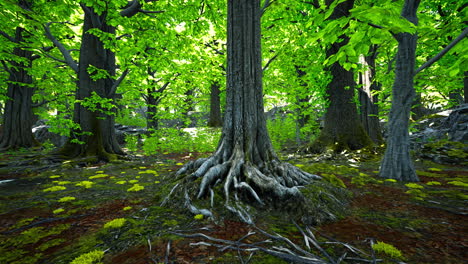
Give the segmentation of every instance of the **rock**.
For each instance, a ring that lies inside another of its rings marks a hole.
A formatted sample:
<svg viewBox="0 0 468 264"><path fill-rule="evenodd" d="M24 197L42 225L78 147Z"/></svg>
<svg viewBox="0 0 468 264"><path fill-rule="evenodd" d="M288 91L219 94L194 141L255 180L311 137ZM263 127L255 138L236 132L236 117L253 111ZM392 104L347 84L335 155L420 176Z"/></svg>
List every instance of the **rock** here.
<svg viewBox="0 0 468 264"><path fill-rule="evenodd" d="M141 135L145 134L147 132L146 128L144 128L136 126L127 126L119 124L115 124L115 132L117 141L120 145L124 145L126 143L125 139L127 135L137 135L139 139L141 139Z"/></svg>
<svg viewBox="0 0 468 264"><path fill-rule="evenodd" d="M35 139L41 143L46 143L44 142L49 141L56 147L60 147L64 145L67 139L67 137L66 136L62 136L58 134L49 131L50 125L46 125L47 120L40 120L36 122L37 123L33 126L32 131L35 138Z"/></svg>

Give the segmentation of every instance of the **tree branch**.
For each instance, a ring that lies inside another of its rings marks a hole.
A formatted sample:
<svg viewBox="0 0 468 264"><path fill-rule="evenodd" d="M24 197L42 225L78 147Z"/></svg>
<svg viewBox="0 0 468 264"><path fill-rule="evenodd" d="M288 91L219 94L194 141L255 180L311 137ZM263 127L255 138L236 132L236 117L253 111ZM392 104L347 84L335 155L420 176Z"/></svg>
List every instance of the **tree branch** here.
<svg viewBox="0 0 468 264"><path fill-rule="evenodd" d="M126 17L131 17L135 15L139 12L141 5L139 1L137 0L132 0L134 1L130 1L128 5L125 8L125 9L120 12L120 15Z"/></svg>
<svg viewBox="0 0 468 264"><path fill-rule="evenodd" d="M301 1L304 3L309 4L318 9L319 7L320 9L320 5L317 0L313 0L315 1Z"/></svg>
<svg viewBox="0 0 468 264"><path fill-rule="evenodd" d="M18 42L15 40L16 39L12 37L5 32L1 30L0 31L0 35L4 36L6 38L10 41L14 43Z"/></svg>
<svg viewBox="0 0 468 264"><path fill-rule="evenodd" d="M102 25L102 21L100 21L99 16L98 16L95 14L93 12L89 7L81 3L80 4L80 5L85 13L85 14L89 16L93 25L94 28L96 28L100 29Z"/></svg>
<svg viewBox="0 0 468 264"><path fill-rule="evenodd" d="M279 54L277 54L273 56L266 64L263 68L262 71L265 71L273 61L277 58Z"/></svg>
<svg viewBox="0 0 468 264"><path fill-rule="evenodd" d="M63 45L63 44L58 41L52 34L50 30L50 25L54 22L49 22L44 25L45 33L46 37L50 39L53 43L60 51L64 57L65 61L65 63L69 66L77 73L78 73L78 65L73 59L69 52Z"/></svg>
<svg viewBox="0 0 468 264"><path fill-rule="evenodd" d="M414 74L415 75L417 74L423 70L429 67L434 63L444 56L445 54L457 44L464 38L467 36L468 32L468 27L466 27L459 36L448 45L441 51L436 55L421 66L417 69L416 70Z"/></svg>
<svg viewBox="0 0 468 264"><path fill-rule="evenodd" d="M124 79L128 74L129 73L129 69L127 68L119 77L114 83L111 88L107 96L109 97L107 98L112 98L114 95L118 87Z"/></svg>
<svg viewBox="0 0 468 264"><path fill-rule="evenodd" d="M265 0L264 4L261 9L260 11L261 13L261 15L262 17L268 7L271 6L272 3L276 1L274 0Z"/></svg>

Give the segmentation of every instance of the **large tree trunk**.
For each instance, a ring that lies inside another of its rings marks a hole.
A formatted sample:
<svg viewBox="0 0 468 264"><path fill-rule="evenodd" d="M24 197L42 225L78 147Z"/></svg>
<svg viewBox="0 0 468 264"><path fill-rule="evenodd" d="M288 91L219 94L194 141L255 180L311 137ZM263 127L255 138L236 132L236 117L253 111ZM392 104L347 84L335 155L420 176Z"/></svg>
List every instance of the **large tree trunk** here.
<svg viewBox="0 0 468 264"><path fill-rule="evenodd" d="M211 84L210 91L210 113L208 122L208 126L211 127L221 127L222 125L221 107L220 100L220 87L219 83L215 82Z"/></svg>
<svg viewBox="0 0 468 264"><path fill-rule="evenodd" d="M376 72L375 65L375 58L376 60L378 45L372 45L369 55L361 56L360 59L361 64L366 66L368 69L362 73L360 73L360 83L362 87L358 90L359 94L360 108L360 120L365 130L374 143L379 144L383 142L378 116L379 112L379 108L377 104L378 100L378 95L373 94L374 91L380 90L380 84L376 82L375 77Z"/></svg>
<svg viewBox="0 0 468 264"><path fill-rule="evenodd" d="M324 119L324 126L319 136L309 150L313 152L324 152L327 148L331 148L335 151L339 152L345 150L355 150L363 148L371 144L371 140L365 131L359 119L357 111L357 107L354 101L354 97L356 85L353 71L345 69L339 62L334 62L329 69L333 78L327 87L327 97L329 104ZM349 10L353 9L354 0L348 0L336 6L332 14L329 18L331 20L340 18L344 16L349 16ZM327 49L326 54L329 57L337 53L341 47L347 45L349 41L349 37L345 35L341 35L338 41L334 43ZM328 1L328 6L334 1Z"/></svg>
<svg viewBox="0 0 468 264"><path fill-rule="evenodd" d="M417 42L417 35L408 33L399 33L395 35L399 45L396 59L395 78L392 91L392 106L389 116L387 146L383 159L381 163L380 176L384 178L389 178L401 181L418 181L410 154L409 147L410 143L408 130L409 128L409 121L411 108L415 94L413 84L413 80L415 68L415 54ZM412 23L417 25L418 21L416 13L420 0L405 0L402 12L402 16Z"/></svg>
<svg viewBox="0 0 468 264"><path fill-rule="evenodd" d="M245 221L250 222L250 219L241 208L235 209L230 201L232 197L246 200L256 205L261 206L266 204L277 205L284 201L295 201L294 208L299 209L301 204L305 199L297 186L306 184L313 180L321 177L304 172L289 164L281 162L274 151L267 131L263 103L260 34L260 0L228 0L228 18L227 51L228 58L227 77L227 92L226 105L222 135L216 151L208 158L190 162L178 171L178 175L192 172L187 178L193 180L201 178L201 182L197 193L197 198L203 198L217 184L223 183L223 189L226 199L226 208L236 213ZM196 212L191 205L191 212L204 213L203 211Z"/></svg>
<svg viewBox="0 0 468 264"><path fill-rule="evenodd" d="M9 70L9 76L7 92L8 100L6 101L3 119L3 132L0 139L0 149L7 149L28 148L39 144L33 137L32 128L34 118L32 111L32 98L34 91L32 84L32 77L28 72L32 65L32 52L22 47L18 46L14 48L13 54L22 60L12 61ZM14 40L20 46L24 40L23 35L25 30L21 27L17 27Z"/></svg>
<svg viewBox="0 0 468 264"><path fill-rule="evenodd" d="M92 95L108 100L113 105L115 92L113 89L115 71L116 67L115 54L110 50L105 48L103 42L96 36L88 33L88 30L98 28L104 32L115 35L115 27L106 24L106 17L108 13L104 12L100 15L96 14L92 7L85 7L85 14L82 39L80 50L79 66L78 73L78 89L76 93L76 100L73 121L80 125L80 129L73 131L72 135L69 140L61 150L60 153L68 157L95 157L99 160L109 161L115 158L115 154L124 154L116 139L114 127L115 123L115 108L103 108L98 103L94 109L83 105L83 100L88 100ZM106 76L93 79L95 73L90 73L91 66L106 72Z"/></svg>

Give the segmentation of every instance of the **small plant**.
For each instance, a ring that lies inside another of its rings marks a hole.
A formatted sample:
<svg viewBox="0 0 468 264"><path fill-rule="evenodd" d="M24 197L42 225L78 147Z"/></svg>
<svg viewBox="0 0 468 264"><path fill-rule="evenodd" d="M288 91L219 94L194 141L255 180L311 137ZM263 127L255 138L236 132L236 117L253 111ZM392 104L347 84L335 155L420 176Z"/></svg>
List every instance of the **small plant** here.
<svg viewBox="0 0 468 264"><path fill-rule="evenodd" d="M202 220L204 216L202 214L198 214L194 216L194 219L198 220Z"/></svg>
<svg viewBox="0 0 468 264"><path fill-rule="evenodd" d="M96 251L89 252L78 257L73 260L70 264L99 264L102 262L100 262L104 255L104 252L99 250L94 250Z"/></svg>
<svg viewBox="0 0 468 264"><path fill-rule="evenodd" d="M83 181L78 183L77 182L76 186L80 186L84 187L88 189L91 188L94 183L89 181Z"/></svg>
<svg viewBox="0 0 468 264"><path fill-rule="evenodd" d="M58 200L58 202L67 202L72 201L76 199L75 197L67 196L65 197L63 197Z"/></svg>
<svg viewBox="0 0 468 264"><path fill-rule="evenodd" d="M138 149L138 135L133 135L127 134L126 136L125 134L125 139L126 147L129 151L134 152L136 152Z"/></svg>
<svg viewBox="0 0 468 264"><path fill-rule="evenodd" d="M405 184L405 186L411 189L421 189L425 188L421 185L414 183L409 183Z"/></svg>
<svg viewBox="0 0 468 264"><path fill-rule="evenodd" d="M67 188L63 186L52 186L54 187L47 188L42 191L45 192L52 192L64 190Z"/></svg>
<svg viewBox="0 0 468 264"><path fill-rule="evenodd" d="M125 224L126 220L125 218L119 218L112 220L108 222L104 225L104 228L119 228L123 226Z"/></svg>
<svg viewBox="0 0 468 264"><path fill-rule="evenodd" d="M142 186L138 184L134 184L134 185L126 191L131 192L136 192L144 189L144 186Z"/></svg>
<svg viewBox="0 0 468 264"><path fill-rule="evenodd" d="M93 176L88 177L90 178L88 179L92 179L103 178L107 177L110 175L104 174L97 174Z"/></svg>
<svg viewBox="0 0 468 264"><path fill-rule="evenodd" d="M57 214L61 213L65 211L63 208L60 208L55 210L54 209L53 214Z"/></svg>
<svg viewBox="0 0 468 264"><path fill-rule="evenodd" d="M464 188L468 187L468 184L460 181L451 181L447 183L449 184L460 187L464 187Z"/></svg>
<svg viewBox="0 0 468 264"><path fill-rule="evenodd" d="M385 243L386 242L376 241L378 242L374 244L373 243L372 248L375 252L385 254L393 258L401 259L403 256L400 250L399 250L392 245Z"/></svg>

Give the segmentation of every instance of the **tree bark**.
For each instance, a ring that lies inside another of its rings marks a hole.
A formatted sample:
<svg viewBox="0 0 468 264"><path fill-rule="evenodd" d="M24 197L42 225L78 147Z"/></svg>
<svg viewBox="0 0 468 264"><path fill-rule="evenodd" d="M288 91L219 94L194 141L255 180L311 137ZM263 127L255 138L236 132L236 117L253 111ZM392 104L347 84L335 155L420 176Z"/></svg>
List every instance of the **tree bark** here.
<svg viewBox="0 0 468 264"><path fill-rule="evenodd" d="M195 180L201 178L201 182L196 196L200 199L211 192L211 188L218 184L223 183L223 189L226 199L226 208L238 214L244 221L249 222L249 218L231 203L231 198L246 200L253 204L261 206L266 204L277 205L282 201L295 201L294 208L298 209L300 205L305 199L297 186L306 184L313 180L321 177L304 172L289 164L281 162L274 151L266 126L263 102L260 33L260 0L228 0L228 9L227 58L228 62L227 75L226 106L222 134L217 149L211 157L190 162L182 167L177 173L179 175L191 172L187 179Z"/></svg>
<svg viewBox="0 0 468 264"><path fill-rule="evenodd" d="M222 125L221 107L220 100L220 87L219 83L216 82L211 84L210 91L211 89L210 96L210 112L208 124L209 127L221 127Z"/></svg>
<svg viewBox="0 0 468 264"><path fill-rule="evenodd" d="M396 58L395 79L392 90L392 104L389 116L388 128L389 134L387 140L387 147L381 164L380 177L394 179L401 181L419 181L410 155L409 143L409 121L411 108L415 94L413 83L415 68L415 56L417 41L417 35L408 33L399 33L394 35L399 44ZM413 24L417 25L418 21L416 12L421 0L405 0L401 15Z"/></svg>
<svg viewBox="0 0 468 264"><path fill-rule="evenodd" d="M365 131L359 119L357 111L357 107L354 101L354 96L356 85L353 71L345 69L339 62L335 62L328 68L333 78L327 87L327 97L329 104L324 119L324 126L319 136L309 149L312 152L322 152L331 147L335 152L340 152L344 150L355 150L363 148L371 144L371 140ZM350 12L354 4L354 0L348 0L337 5L329 19L331 20L338 19L345 16L349 16ZM337 53L341 47L345 46L349 41L349 37L345 35L341 35L338 41L332 44L326 51L327 58ZM332 1L326 2L329 6Z"/></svg>
<svg viewBox="0 0 468 264"><path fill-rule="evenodd" d="M379 108L377 104L378 100L378 95L373 94L374 91L380 90L380 84L376 82L375 77L376 72L375 63L375 58L376 60L378 45L372 45L369 55L365 55L360 57L361 64L366 66L368 69L364 72L360 74L360 83L362 87L358 90L359 94L360 108L360 120L365 130L373 142L380 145L383 141L378 115L379 113Z"/></svg>
<svg viewBox="0 0 468 264"><path fill-rule="evenodd" d="M468 71L464 71L464 103L467 104L468 102Z"/></svg>
<svg viewBox="0 0 468 264"><path fill-rule="evenodd" d="M160 99L161 96L157 94L157 91L155 87L151 87L147 89L147 95L146 99L147 109L146 116L147 126L147 130L148 134L150 134L155 131L158 130L159 126L158 110L158 106Z"/></svg>
<svg viewBox="0 0 468 264"><path fill-rule="evenodd" d="M3 119L3 131L0 138L0 149L8 149L27 148L35 146L40 144L34 138L32 131L32 127L34 118L32 110L32 97L34 93L34 89L32 86L33 81L32 76L27 72L32 66L33 56L32 52L21 46L24 41L24 34L25 30L21 27L17 27L14 39L18 46L14 48L13 54L22 60L11 61L11 67L8 68L9 76L7 92L8 100L6 101Z"/></svg>
<svg viewBox="0 0 468 264"><path fill-rule="evenodd" d="M97 105L96 110L89 109L88 107L82 105L83 100L89 99L94 93L100 97L106 99L111 99L110 103L114 103L114 79L116 68L115 54L110 50L104 47L104 43L96 36L88 33L88 30L98 28L104 32L115 35L115 28L106 23L106 11L99 15L90 7L83 6L85 13L82 39L81 43L78 73L78 89L76 93L76 97L77 103L75 103L73 121L80 125L80 129L72 132L72 136L60 151L59 153L71 158L80 157L95 157L99 160L109 161L115 159L115 154L123 155L124 153L116 140L115 131L115 108L109 109L105 109ZM106 72L106 77L93 79L93 73L88 72L91 66Z"/></svg>

